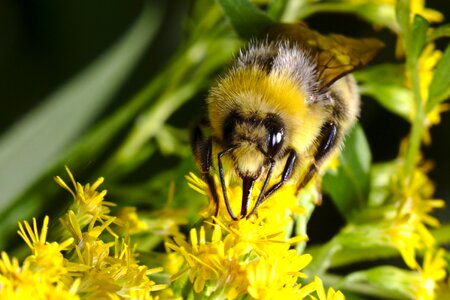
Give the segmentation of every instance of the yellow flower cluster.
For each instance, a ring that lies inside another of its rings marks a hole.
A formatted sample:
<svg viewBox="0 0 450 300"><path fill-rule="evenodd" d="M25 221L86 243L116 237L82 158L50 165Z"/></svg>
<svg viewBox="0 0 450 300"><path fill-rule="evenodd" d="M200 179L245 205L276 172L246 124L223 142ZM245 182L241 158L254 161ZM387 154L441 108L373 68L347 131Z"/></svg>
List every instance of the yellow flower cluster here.
<svg viewBox="0 0 450 300"><path fill-rule="evenodd" d="M442 51L435 49L435 44L431 43L424 48L418 60L417 66L419 75L420 77L419 88L423 106L425 106L429 99L429 88L433 78L436 66L442 57ZM424 144L427 145L431 144L431 136L429 131L432 126L437 125L441 122L441 114L450 109L450 105L447 103L440 103L433 108L430 112L428 112L424 121L424 126L422 134L422 139ZM410 111L410 120L413 121L415 116L414 117L415 111ZM409 77L407 84L410 89L411 87L411 81Z"/></svg>
<svg viewBox="0 0 450 300"><path fill-rule="evenodd" d="M414 170L409 183L404 182L393 188L393 197L399 204L395 217L390 227L387 231L388 235L392 237L393 242L399 250L405 262L410 268L415 269L419 266L416 261L416 250L432 249L435 245L435 240L426 226L439 227L439 221L431 215L435 209L444 207L446 201L439 199L433 199L434 190L434 186L426 174L427 170L427 166L423 166Z"/></svg>
<svg viewBox="0 0 450 300"><path fill-rule="evenodd" d="M304 242L307 238L303 236L290 237L290 230L295 216L304 211L298 205L293 186L288 185L280 190L260 207L256 215L234 221L229 217L225 208L221 206L217 217L212 217L212 221L207 221L198 229L190 229L190 243L182 238L174 238L172 242L165 244L169 248L185 258L185 268L173 276L176 279L187 274L195 292L210 298L219 298L234 299L247 295L252 299L300 299L317 296L317 299L344 299L343 294L330 289L326 296L321 279L317 279L310 282L305 281L306 275L301 271L313 260L310 254L299 254L291 247L299 242ZM231 184L227 187L230 203L233 208L238 208L241 202L242 191L239 186ZM205 195L206 186L196 175L190 174L188 179L195 189ZM209 205L208 213L214 213L213 204Z"/></svg>
<svg viewBox="0 0 450 300"><path fill-rule="evenodd" d="M362 244L374 244L393 247L398 250L405 263L412 271L402 270L398 278L393 279L400 289L415 299L431 300L436 298L438 284L442 282L446 275L447 264L444 258L444 250L437 249L436 240L428 228L440 226L439 220L431 215L436 208L442 208L445 204L444 200L431 198L434 193L434 185L426 174L429 169L429 165L423 165L413 170L413 174L408 182L398 176L401 171L391 173L390 200L383 209L384 218L356 227L361 236L368 237ZM418 255L425 254L421 265L417 259ZM351 231L352 226L347 226L347 230ZM374 272L375 276L383 276ZM397 165L394 169L401 167Z"/></svg>
<svg viewBox="0 0 450 300"><path fill-rule="evenodd" d="M440 299L436 297L436 293L438 282L442 282L445 278L447 274L446 271L447 263L444 257L445 253L444 249L440 249L436 251L432 250L428 250L425 254L422 267L418 269L414 275L413 273L414 279L410 281L414 284L412 288L415 299L420 300L427 300Z"/></svg>
<svg viewBox="0 0 450 300"><path fill-rule="evenodd" d="M9 257L6 253L2 253L2 258L0 262L0 299L80 299L118 299L122 298L143 299L153 299L151 292L165 288L165 285L157 285L148 276L156 272L160 272L161 268L150 269L144 265L137 263L134 245L130 243L130 235L119 236L112 230L111 226L117 219L110 215L109 207L114 205L103 200L106 191L96 192L103 180L99 179L92 186L88 184L84 186L76 182L68 169L67 170L74 187L73 191L60 177L55 178L57 182L72 194L74 201L65 216L59 220L63 224L56 233L61 242L51 242L47 241L49 218L45 217L40 231L35 218L32 226L26 221L19 224L19 234L31 250L31 254L20 265L17 259ZM123 224L125 219L118 224Z"/></svg>

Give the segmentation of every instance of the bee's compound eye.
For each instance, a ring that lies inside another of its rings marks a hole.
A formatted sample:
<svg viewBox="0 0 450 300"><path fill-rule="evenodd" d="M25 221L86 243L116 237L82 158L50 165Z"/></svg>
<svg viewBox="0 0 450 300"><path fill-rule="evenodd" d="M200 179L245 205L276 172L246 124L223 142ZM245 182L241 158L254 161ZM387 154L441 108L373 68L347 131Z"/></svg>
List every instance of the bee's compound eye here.
<svg viewBox="0 0 450 300"><path fill-rule="evenodd" d="M237 111L232 111L226 118L224 122L223 133L223 139L226 146L229 147L233 144L233 140L235 132L235 128L237 124L239 124L243 122L242 118Z"/></svg>
<svg viewBox="0 0 450 300"><path fill-rule="evenodd" d="M285 133L283 124L278 116L274 115L269 115L264 121L264 125L267 131L267 154L271 157L275 156L280 150L283 144L284 138Z"/></svg>

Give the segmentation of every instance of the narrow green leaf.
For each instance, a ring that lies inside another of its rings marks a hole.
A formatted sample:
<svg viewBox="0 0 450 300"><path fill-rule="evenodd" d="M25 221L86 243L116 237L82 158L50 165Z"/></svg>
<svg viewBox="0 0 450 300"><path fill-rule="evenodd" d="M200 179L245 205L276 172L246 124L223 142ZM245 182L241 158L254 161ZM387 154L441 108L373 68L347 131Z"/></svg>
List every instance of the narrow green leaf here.
<svg viewBox="0 0 450 300"><path fill-rule="evenodd" d="M147 7L126 35L120 40L107 52L81 73L46 99L42 104L25 117L0 138L0 188L2 192L0 198L0 212L7 208L16 198L49 168L62 157L75 140L104 108L112 97L125 81L153 36L160 22L159 11L154 7Z"/></svg>
<svg viewBox="0 0 450 300"><path fill-rule="evenodd" d="M410 33L410 0L398 0L396 6L396 14L397 22L403 35L404 41L407 41L408 38Z"/></svg>
<svg viewBox="0 0 450 300"><path fill-rule="evenodd" d="M354 272L346 276L345 282L350 284L367 283L376 288L383 293L386 298L393 299L408 299L415 298L411 291L409 283L414 276L413 272L387 265L360 271Z"/></svg>
<svg viewBox="0 0 450 300"><path fill-rule="evenodd" d="M411 34L409 38L409 43L408 41L409 46L406 50L407 52L414 60L418 59L425 45L427 38L427 33L429 25L428 21L423 17L419 15L415 15L413 21L411 30Z"/></svg>
<svg viewBox="0 0 450 300"><path fill-rule="evenodd" d="M286 8L288 0L273 0L268 10L268 16L275 20L280 20Z"/></svg>
<svg viewBox="0 0 450 300"><path fill-rule="evenodd" d="M434 72L433 78L429 88L429 98L426 105L426 113L430 112L435 106L442 102L446 100L450 97L450 44L446 49Z"/></svg>
<svg viewBox="0 0 450 300"><path fill-rule="evenodd" d="M450 24L446 24L434 29L433 30L429 35L427 41L427 43L433 42L435 40L444 37L450 37Z"/></svg>
<svg viewBox="0 0 450 300"><path fill-rule="evenodd" d="M267 30L267 28L274 24L274 22L270 17L247 0L217 0L224 10L226 15L229 19L237 33L238 33L241 38L248 39L260 35Z"/></svg>
<svg viewBox="0 0 450 300"><path fill-rule="evenodd" d="M323 186L324 192L330 195L334 203L341 213L347 220L351 220L353 214L360 209L366 204L369 187L369 173L371 161L371 154L370 149L362 128L357 124L350 133L345 142L345 147L339 158L339 165L336 172L330 171L326 173L323 179Z"/></svg>

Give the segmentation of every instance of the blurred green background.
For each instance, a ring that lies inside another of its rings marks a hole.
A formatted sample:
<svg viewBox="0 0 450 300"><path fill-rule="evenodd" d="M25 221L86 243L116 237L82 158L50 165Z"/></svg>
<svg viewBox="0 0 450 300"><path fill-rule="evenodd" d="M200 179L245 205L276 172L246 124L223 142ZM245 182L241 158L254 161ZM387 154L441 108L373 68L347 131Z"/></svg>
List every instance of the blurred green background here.
<svg viewBox="0 0 450 300"><path fill-rule="evenodd" d="M135 63L128 63L129 70L122 72L124 76L105 99L83 126L61 146L61 157L103 120L124 106L153 79L167 69L171 59L185 41L185 33L189 23L186 18L191 13L193 1L158 0L148 1L102 1L72 0L61 1L3 0L0 4L0 95L1 99L0 122L0 144L16 124L60 88L104 54L127 33L146 6L150 7L149 33L156 29L154 38L129 58ZM137 162L139 166L114 178L107 177L114 171L101 173L108 158L126 137L129 130L139 119L128 121L114 136L110 144L91 159L84 160L81 164L71 161L64 162L73 168L77 180L83 183L102 175L107 176L104 187L109 189L110 201L138 206L148 210L164 206L168 194L167 185L173 179L176 183L175 189L184 196L173 205L180 207L190 207L194 210L204 203L204 199L187 190L183 177L190 170L196 170L187 147L189 125L204 113L204 100L209 82L205 82L189 99L169 117L169 145L164 145L164 135L160 136L155 146ZM13 237L17 220L46 212L55 214L68 203L61 203L61 197L48 191L45 201L38 197L36 191L51 189L48 184L53 185L52 176L64 173L61 162L48 172L42 172L40 181L33 181L16 196L22 200L17 202L0 199L1 248L10 246L9 238ZM381 108L375 101L364 97L361 118L361 122L371 146L374 161L378 162L392 159L397 156L400 140L408 133L409 126L405 121ZM376 36L383 40L388 46L374 63L394 61L395 35L386 29L375 31L372 26L354 16L343 14L319 14L306 20L311 27L324 33L336 32L355 37ZM443 113L441 125L431 129L433 144L425 149L425 157L433 160L435 164L430 176L437 184L436 198L450 199L450 113ZM0 180L5 179L21 182L32 170L20 163L24 158L9 154L3 161L8 161L8 168L3 168L0 161ZM450 16L450 7L446 1L427 1L427 6L442 11L446 17ZM315 219L325 220L320 214L334 214L330 201L325 201L324 208L315 212ZM45 152L46 148L39 145L32 152ZM443 219L449 212L449 208L438 213ZM170 143L172 137L179 137L180 142ZM8 170L15 165L19 166L12 173ZM173 77L177 77L177 69L172 69ZM53 143L50 135L47 143ZM219 66L213 73L220 72ZM230 56L234 50L230 46Z"/></svg>

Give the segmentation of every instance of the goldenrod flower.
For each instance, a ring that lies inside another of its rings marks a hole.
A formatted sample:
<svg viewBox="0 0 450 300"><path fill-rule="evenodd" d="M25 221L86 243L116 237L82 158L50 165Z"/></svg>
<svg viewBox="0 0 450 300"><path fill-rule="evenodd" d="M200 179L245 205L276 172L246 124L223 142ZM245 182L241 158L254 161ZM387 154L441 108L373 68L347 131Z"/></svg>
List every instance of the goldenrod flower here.
<svg viewBox="0 0 450 300"><path fill-rule="evenodd" d="M79 280L71 281L65 281L62 275L65 272L60 272L60 274L54 274L41 268L35 268L31 265L36 263L35 259L29 259L27 257L21 267L16 257L11 259L6 253L2 252L0 263L0 299L19 299L23 300L32 299L70 299L79 299L76 293L78 288Z"/></svg>
<svg viewBox="0 0 450 300"><path fill-rule="evenodd" d="M413 269L417 268L416 255L416 249L423 249L424 243L421 238L418 232L417 227L418 224L414 222L409 218L405 218L403 219L395 220L391 223L386 225L386 234L390 237L391 241L393 247L397 248L401 255L407 266Z"/></svg>
<svg viewBox="0 0 450 300"><path fill-rule="evenodd" d="M391 200L396 213L387 214L386 220L379 224L383 230L391 240L392 245L399 250L406 264L413 269L417 268L416 255L416 251L434 247L436 241L426 226L439 227L439 221L431 215L436 208L442 208L445 204L444 200L431 198L435 189L433 184L425 173L429 170L429 165L423 164L416 168L408 181L402 179L394 175L392 181L397 183L391 186L392 191Z"/></svg>
<svg viewBox="0 0 450 300"><path fill-rule="evenodd" d="M181 272L189 271L189 278L193 285L194 291L198 293L205 289L205 284L212 286L216 286L218 291L225 289L224 284L231 281L242 282L245 278L244 268L240 265L239 254L232 250L229 244L222 240L222 232L220 226L215 225L212 233L211 240L207 242L205 228L201 227L199 233L195 228L190 230L190 244L179 238L175 238L173 243L167 243L168 248L177 252L182 255L185 259L188 268ZM230 293L235 297L245 291L241 289L239 292L233 291Z"/></svg>
<svg viewBox="0 0 450 300"><path fill-rule="evenodd" d="M442 51L436 50L434 44L428 44L424 49L421 54L419 58L417 66L420 79L419 85L421 97L424 106L428 100L429 94L429 87L432 81L434 74L434 70L437 64L440 60L442 56ZM431 142L431 137L429 131L431 127L440 123L440 114L445 111L449 109L449 104L439 104L432 110L427 114L425 121L425 125L423 130L422 137L424 144L429 145ZM414 115L410 115L411 120L414 120Z"/></svg>
<svg viewBox="0 0 450 300"><path fill-rule="evenodd" d="M442 22L444 18L443 14L436 10L425 7L425 0L410 0L410 21L411 23L415 15L420 15L424 18L431 23L435 23ZM401 38L399 30L397 28L396 33L400 35L397 40L396 47L395 51L396 57L404 57L404 47L402 41L401 43Z"/></svg>
<svg viewBox="0 0 450 300"><path fill-rule="evenodd" d="M23 224L19 222L19 229L18 234L22 237L31 250L32 254L26 258L26 260L30 268L34 272L40 272L50 282L56 282L60 279L62 275L66 273L64 258L61 252L67 249L73 242L72 237L59 244L55 242L50 243L46 241L48 229L49 217L45 216L40 234L37 226L37 222L35 218L33 218L33 229L26 220Z"/></svg>
<svg viewBox="0 0 450 300"><path fill-rule="evenodd" d="M282 189L279 189L276 194L272 196L268 199L259 207L257 212L258 218L266 220L273 227L285 230L286 226L293 221L293 215L300 215L304 213L304 209L298 205L298 200L295 194L296 188L296 184L285 184ZM228 183L226 188L231 208L235 211L239 211L242 203L242 187L237 184ZM205 182L193 173L190 173L186 178L190 187L203 195L208 195L208 188ZM223 196L219 191L219 209L218 220L228 223L231 219L224 205ZM200 215L205 219L210 218L214 213L216 203L209 197L208 207ZM263 182L257 182L253 189L253 195L258 195ZM256 197L252 197L249 202L249 207L252 208ZM219 184L216 179L216 186L219 186Z"/></svg>
<svg viewBox="0 0 450 300"><path fill-rule="evenodd" d="M150 269L146 266L137 264L135 261L133 252L125 241L119 246L117 240L113 245L104 243L98 241L96 242L87 243L85 251L77 251L80 262L89 266L89 268L80 274L81 276L80 293L86 293L92 297L112 297L113 295L121 297L134 297L138 299L152 299L149 292L159 290L165 288L165 285L157 285L148 278L148 275L161 271L161 268ZM112 255L109 253L112 246L119 250Z"/></svg>
<svg viewBox="0 0 450 300"><path fill-rule="evenodd" d="M26 300L30 299L43 300L76 300L81 298L76 294L76 290L70 289L66 289L63 284L59 283L55 285L50 284L46 284L46 282L42 282L39 277L35 275L31 280L33 281L21 282L15 286L9 283L4 284L4 281L0 290L0 299L9 299ZM23 280L23 278L19 277L18 280Z"/></svg>
<svg viewBox="0 0 450 300"><path fill-rule="evenodd" d="M439 50L436 50L434 44L430 43L423 50L418 60L418 65L417 65L420 78L420 83L419 81L421 95L422 99L426 102L428 98L428 92L433 76L433 72L435 67L441 58L443 53Z"/></svg>
<svg viewBox="0 0 450 300"><path fill-rule="evenodd" d="M303 285L297 281L300 278L304 278L307 276L299 271L303 269L309 264L312 258L309 254L298 255L295 250L286 250L288 251L279 252L278 255L273 254L266 257L262 256L257 261L250 263L247 267L247 277L249 285L248 290L249 295L255 299L302 299L309 295L314 289L314 285Z"/></svg>
<svg viewBox="0 0 450 300"><path fill-rule="evenodd" d="M172 242L166 244L168 248L182 255L186 262L186 267L175 276L176 278L187 272L195 292L211 297L225 297L229 299L234 299L248 294L252 299L303 299L316 290L316 282L306 283L306 276L302 271L310 262L312 258L309 254L301 255L291 248L299 242L304 242L307 238L303 236L297 236L291 237L291 230L294 216L305 211L297 204L298 200L295 196L295 186L287 184L263 204L254 215L234 221L228 216L228 212L221 206L217 217L209 215L212 220L206 222L207 226L201 226L199 230L191 228L190 237L190 243L180 238L174 238ZM241 204L242 190L238 184L228 183L227 190L230 203L237 212ZM202 194L206 194L207 185L195 175L191 174L188 178L190 185ZM215 211L213 207L203 212L211 214ZM253 192L257 195L259 191L259 186L255 186Z"/></svg>
<svg viewBox="0 0 450 300"><path fill-rule="evenodd" d="M433 195L435 190L434 185L425 173L429 169L426 164L415 168L408 183L402 185L400 189L396 191L396 196L400 201L400 205L398 211L398 219L409 218L417 225L422 224L434 227L439 226L439 221L430 214L437 208L442 208L445 204L444 200L431 198ZM427 247L431 247L434 243L428 231L425 226L417 226L418 232L421 238Z"/></svg>
<svg viewBox="0 0 450 300"><path fill-rule="evenodd" d="M425 7L425 0L411 0L410 3L411 15L411 19L414 15L418 14L421 15L430 22L442 22L444 18L443 14L440 12L436 10Z"/></svg>
<svg viewBox="0 0 450 300"><path fill-rule="evenodd" d="M221 226L215 224L213 228L210 242L206 237L205 227L201 227L199 233L195 228L190 231L190 244L181 239L175 239L174 243L166 244L169 248L181 254L185 258L188 268L181 272L189 272L189 277L193 285L194 290L198 293L204 291L217 294L224 294L229 299L235 299L248 291L252 297L260 299L273 299L267 296L293 292L297 297L306 291L297 283L297 279L305 277L300 271L312 260L309 255L299 255L293 250L289 250L289 244L266 240L266 243L274 246L273 252L268 252L268 247L263 247L266 252L256 250L246 241L235 235L232 231L222 239L223 234ZM254 245L264 241L260 240L250 244ZM274 286L268 285L270 282Z"/></svg>
<svg viewBox="0 0 450 300"><path fill-rule="evenodd" d="M336 291L332 288L331 287L329 288L327 293L325 293L325 291L322 280L318 277L316 276L314 280L316 287L317 298L313 296L311 296L312 299L325 300L345 300L345 297L342 292L338 291Z"/></svg>
<svg viewBox="0 0 450 300"><path fill-rule="evenodd" d="M109 214L110 212L109 206L115 206L115 204L104 200L107 191L105 190L98 192L97 189L103 182L105 178L98 178L91 186L89 183L84 186L77 182L75 180L69 168L66 166L66 171L70 179L73 186L73 189L68 186L59 176L55 177L55 181L63 188L73 195L74 201L70 208L79 220L81 227L83 227L88 224L94 219L106 220L110 218Z"/></svg>
<svg viewBox="0 0 450 300"><path fill-rule="evenodd" d="M422 134L422 139L424 144L426 145L430 145L431 143L431 138L430 129L432 126L440 124L441 120L441 115L445 112L450 110L450 104L448 103L441 103L437 105L429 112L428 112L424 121L424 130Z"/></svg>
<svg viewBox="0 0 450 300"><path fill-rule="evenodd" d="M144 221L140 219L137 213L137 209L134 207L122 207L116 214L117 220L116 218L116 223L119 223L120 227L124 230L130 235L140 233L148 230L149 226Z"/></svg>
<svg viewBox="0 0 450 300"><path fill-rule="evenodd" d="M445 279L447 273L446 271L447 263L444 257L445 253L443 249L436 250L428 250L425 254L422 267L418 269L418 270L414 277L414 293L415 299L420 300L431 300L436 299L436 294L437 284Z"/></svg>
<svg viewBox="0 0 450 300"><path fill-rule="evenodd" d="M60 237L73 236L60 243L47 241L49 219L46 215L41 229L38 229L36 218L31 226L27 221L19 224L18 234L22 237L31 250L31 255L27 256L21 266L15 258L11 260L7 254L3 253L0 262L0 298L5 299L79 299L79 294L85 299L153 299L151 292L158 291L165 288L165 284L157 284L148 277L153 274L162 270L162 268L152 268L139 264L136 257L136 246L131 243L129 235L129 226L123 237L119 237L109 226L117 219L109 215L109 207L113 204L102 200L107 191L97 193L96 189L103 180L98 180L92 186L88 184L84 186L76 182L68 169L66 169L75 187L75 191L69 188L60 178L56 179L58 183L70 192L74 198L74 203L64 217L60 219L63 225L58 229ZM134 209L129 209L128 220L136 221ZM127 218L123 219L115 225L125 225Z"/></svg>

